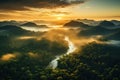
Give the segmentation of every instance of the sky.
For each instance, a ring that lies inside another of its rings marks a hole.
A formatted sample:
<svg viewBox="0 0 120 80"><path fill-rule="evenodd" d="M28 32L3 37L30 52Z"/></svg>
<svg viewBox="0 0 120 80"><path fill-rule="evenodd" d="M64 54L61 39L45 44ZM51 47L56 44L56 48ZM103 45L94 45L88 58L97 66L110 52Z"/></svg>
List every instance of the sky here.
<svg viewBox="0 0 120 80"><path fill-rule="evenodd" d="M49 21L54 22L61 23L67 20L76 19L86 19L103 20L111 20L113 19L120 20L120 0L18 0L0 0L0 20L9 20L28 21L36 20L37 21Z"/></svg>

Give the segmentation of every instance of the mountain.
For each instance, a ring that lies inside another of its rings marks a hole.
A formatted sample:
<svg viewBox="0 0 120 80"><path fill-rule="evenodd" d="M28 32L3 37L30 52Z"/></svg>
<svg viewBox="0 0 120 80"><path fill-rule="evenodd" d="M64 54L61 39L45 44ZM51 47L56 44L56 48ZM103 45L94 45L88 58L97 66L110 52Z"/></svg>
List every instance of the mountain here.
<svg viewBox="0 0 120 80"><path fill-rule="evenodd" d="M99 26L101 26L107 28L114 28L116 25L113 23L109 21L103 21L101 22L100 22Z"/></svg>
<svg viewBox="0 0 120 80"><path fill-rule="evenodd" d="M38 25L32 22L27 22L23 24L20 26L31 27L38 27L43 28L47 28L49 26L43 25Z"/></svg>
<svg viewBox="0 0 120 80"><path fill-rule="evenodd" d="M16 26L20 25L20 23L16 21L10 20L12 21L1 21L0 24L0 28L1 26L12 25L16 25Z"/></svg>
<svg viewBox="0 0 120 80"><path fill-rule="evenodd" d="M120 25L120 21L116 20L112 20L110 21L116 25Z"/></svg>
<svg viewBox="0 0 120 80"><path fill-rule="evenodd" d="M8 35L6 36L15 35L21 35L27 33L28 31L21 28L17 26L9 25L4 26L0 27L0 35Z"/></svg>
<svg viewBox="0 0 120 80"><path fill-rule="evenodd" d="M73 20L63 25L66 27L74 27L72 28L76 27L85 29L91 27L89 26L88 25L81 22L80 22Z"/></svg>
<svg viewBox="0 0 120 80"><path fill-rule="evenodd" d="M87 19L77 19L77 21L78 21L91 26L96 26L101 22L99 21L91 20Z"/></svg>
<svg viewBox="0 0 120 80"><path fill-rule="evenodd" d="M119 31L117 31L114 33L105 37L104 38L104 39L111 40L120 40L120 28Z"/></svg>
<svg viewBox="0 0 120 80"><path fill-rule="evenodd" d="M100 35L105 35L110 34L116 31L116 29L114 30L110 30L100 26L94 26L96 27L88 28L90 29L80 31L79 35L82 36L87 36Z"/></svg>
<svg viewBox="0 0 120 80"><path fill-rule="evenodd" d="M38 27L38 25L32 22L27 22L21 25L22 26L33 27Z"/></svg>
<svg viewBox="0 0 120 80"><path fill-rule="evenodd" d="M119 29L120 28L120 24L117 24L117 25L113 23L118 21L114 20L112 21L103 21L98 25L108 29Z"/></svg>

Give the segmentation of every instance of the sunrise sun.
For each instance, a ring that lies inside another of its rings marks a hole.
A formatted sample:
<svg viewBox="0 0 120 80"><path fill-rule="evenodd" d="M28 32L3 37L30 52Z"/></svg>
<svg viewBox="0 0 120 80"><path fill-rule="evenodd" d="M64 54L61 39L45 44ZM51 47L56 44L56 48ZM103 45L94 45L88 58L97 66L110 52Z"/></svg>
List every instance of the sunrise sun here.
<svg viewBox="0 0 120 80"><path fill-rule="evenodd" d="M63 14L54 14L54 16L56 19L57 20L63 20L63 18L67 15Z"/></svg>
<svg viewBox="0 0 120 80"><path fill-rule="evenodd" d="M63 17L59 16L55 19L60 20L62 20L62 18Z"/></svg>

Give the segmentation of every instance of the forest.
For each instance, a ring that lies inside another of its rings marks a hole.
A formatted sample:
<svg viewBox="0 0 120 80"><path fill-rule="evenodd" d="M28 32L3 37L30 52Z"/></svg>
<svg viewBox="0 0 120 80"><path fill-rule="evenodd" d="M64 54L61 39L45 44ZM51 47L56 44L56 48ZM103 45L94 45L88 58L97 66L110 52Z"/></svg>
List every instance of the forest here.
<svg viewBox="0 0 120 80"><path fill-rule="evenodd" d="M119 37L120 29L116 26L111 25L113 26L105 27L114 23L107 21L102 21L96 26L86 24L81 21L77 20L75 22L75 20L67 23L62 26L64 27L59 28L47 27L42 26L42 29L40 26L38 27L35 23L29 22L23 24L27 24L27 26L22 24L16 25L11 22L1 22L0 31L0 80L119 80L120 78L120 46ZM113 27L117 27L114 30ZM35 31L37 27L38 31ZM98 22L93 21L97 24ZM46 29L46 31L43 30ZM20 22L15 22L18 23Z"/></svg>

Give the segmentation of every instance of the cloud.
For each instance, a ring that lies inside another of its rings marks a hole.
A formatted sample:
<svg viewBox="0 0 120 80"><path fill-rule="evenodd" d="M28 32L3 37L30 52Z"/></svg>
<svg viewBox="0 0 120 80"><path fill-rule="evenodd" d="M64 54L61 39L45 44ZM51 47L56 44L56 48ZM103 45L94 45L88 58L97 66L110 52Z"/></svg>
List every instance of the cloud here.
<svg viewBox="0 0 120 80"><path fill-rule="evenodd" d="M9 53L4 55L0 58L0 60L5 61L9 61L11 59L16 58L16 54L13 54Z"/></svg>
<svg viewBox="0 0 120 80"><path fill-rule="evenodd" d="M72 5L80 4L85 2L89 0L0 0L0 10L29 10L29 7L36 8L51 8L64 7Z"/></svg>
<svg viewBox="0 0 120 80"><path fill-rule="evenodd" d="M51 13L58 14L67 14L65 15L71 14L69 12L61 11L51 11Z"/></svg>

